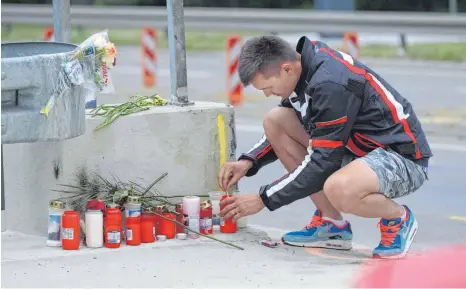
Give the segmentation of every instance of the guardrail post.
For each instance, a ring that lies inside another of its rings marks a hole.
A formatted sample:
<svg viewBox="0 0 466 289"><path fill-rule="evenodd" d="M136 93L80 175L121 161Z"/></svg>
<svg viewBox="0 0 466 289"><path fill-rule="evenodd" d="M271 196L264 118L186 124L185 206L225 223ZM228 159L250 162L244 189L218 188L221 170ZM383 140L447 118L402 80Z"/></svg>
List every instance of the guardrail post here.
<svg viewBox="0 0 466 289"><path fill-rule="evenodd" d="M179 106L191 105L195 103L188 100L187 68L186 63L185 29L184 23L183 0L167 0L168 20L168 30L169 50L170 68L171 90L171 96L170 103Z"/></svg>

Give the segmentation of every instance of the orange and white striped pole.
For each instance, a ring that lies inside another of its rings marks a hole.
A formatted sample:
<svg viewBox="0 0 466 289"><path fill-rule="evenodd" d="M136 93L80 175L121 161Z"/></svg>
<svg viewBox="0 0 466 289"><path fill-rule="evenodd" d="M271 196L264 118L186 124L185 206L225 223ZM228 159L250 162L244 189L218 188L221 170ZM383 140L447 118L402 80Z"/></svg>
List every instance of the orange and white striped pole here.
<svg viewBox="0 0 466 289"><path fill-rule="evenodd" d="M243 85L240 80L237 72L239 61L240 51L243 44L243 38L239 35L230 35L227 40L227 64L227 87L228 99L230 104L235 106L243 104L244 95L243 97Z"/></svg>
<svg viewBox="0 0 466 289"><path fill-rule="evenodd" d="M156 37L157 33L155 28L146 27L142 29L141 37L142 57L143 83L146 88L151 88L155 86L157 81L157 53L156 55L157 42Z"/></svg>
<svg viewBox="0 0 466 289"><path fill-rule="evenodd" d="M360 48L357 33L353 32L348 32L344 34L343 39L342 51L350 55L355 59L359 59L360 55Z"/></svg>
<svg viewBox="0 0 466 289"><path fill-rule="evenodd" d="M54 31L53 27L47 27L44 31L44 40L47 41L54 41Z"/></svg>

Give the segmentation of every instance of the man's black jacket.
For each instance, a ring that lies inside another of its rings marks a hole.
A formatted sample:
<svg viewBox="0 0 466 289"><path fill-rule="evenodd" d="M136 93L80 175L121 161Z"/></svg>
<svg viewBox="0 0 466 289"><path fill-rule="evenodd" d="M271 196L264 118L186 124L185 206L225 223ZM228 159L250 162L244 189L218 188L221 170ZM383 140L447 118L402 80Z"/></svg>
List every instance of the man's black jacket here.
<svg viewBox="0 0 466 289"><path fill-rule="evenodd" d="M365 65L346 54L332 49L322 42L310 40L303 36L299 41L296 49L301 55L302 73L293 94L289 98L282 100L280 106L294 108L297 116L310 135L310 145L312 149L297 169L272 183L261 187L259 194L267 208L271 211L322 190L326 179L341 167L343 156L350 152L359 158L378 147L389 148L425 167L432 154L421 125L412 108L411 104L383 79ZM278 159L265 135L250 151L241 155L239 159L253 160L254 166L248 171L247 176L255 175L260 168Z"/></svg>

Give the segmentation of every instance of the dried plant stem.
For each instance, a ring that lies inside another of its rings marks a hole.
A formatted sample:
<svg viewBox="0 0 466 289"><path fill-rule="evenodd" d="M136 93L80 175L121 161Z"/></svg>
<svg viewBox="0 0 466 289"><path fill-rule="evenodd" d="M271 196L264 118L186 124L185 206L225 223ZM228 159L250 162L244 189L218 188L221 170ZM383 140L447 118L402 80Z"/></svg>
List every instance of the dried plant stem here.
<svg viewBox="0 0 466 289"><path fill-rule="evenodd" d="M245 249L241 247L231 243L223 241L211 236L205 235L199 232L197 232L193 230L181 223L175 220L167 218L164 216L155 212L153 213L160 217L169 221L172 221L177 224L180 225L185 228L189 231L199 235L213 240L219 242L236 248L242 250L244 250Z"/></svg>

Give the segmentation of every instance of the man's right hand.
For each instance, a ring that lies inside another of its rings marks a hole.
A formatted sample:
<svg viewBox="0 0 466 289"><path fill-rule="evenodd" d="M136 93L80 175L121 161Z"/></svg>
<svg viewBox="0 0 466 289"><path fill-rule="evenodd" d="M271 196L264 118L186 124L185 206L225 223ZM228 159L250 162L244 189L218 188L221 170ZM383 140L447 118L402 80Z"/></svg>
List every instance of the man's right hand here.
<svg viewBox="0 0 466 289"><path fill-rule="evenodd" d="M239 160L241 161L229 162L223 164L218 175L218 182L220 187L223 191L227 191L230 187L238 182L241 178L245 176L249 169L253 166L253 162L249 160Z"/></svg>

